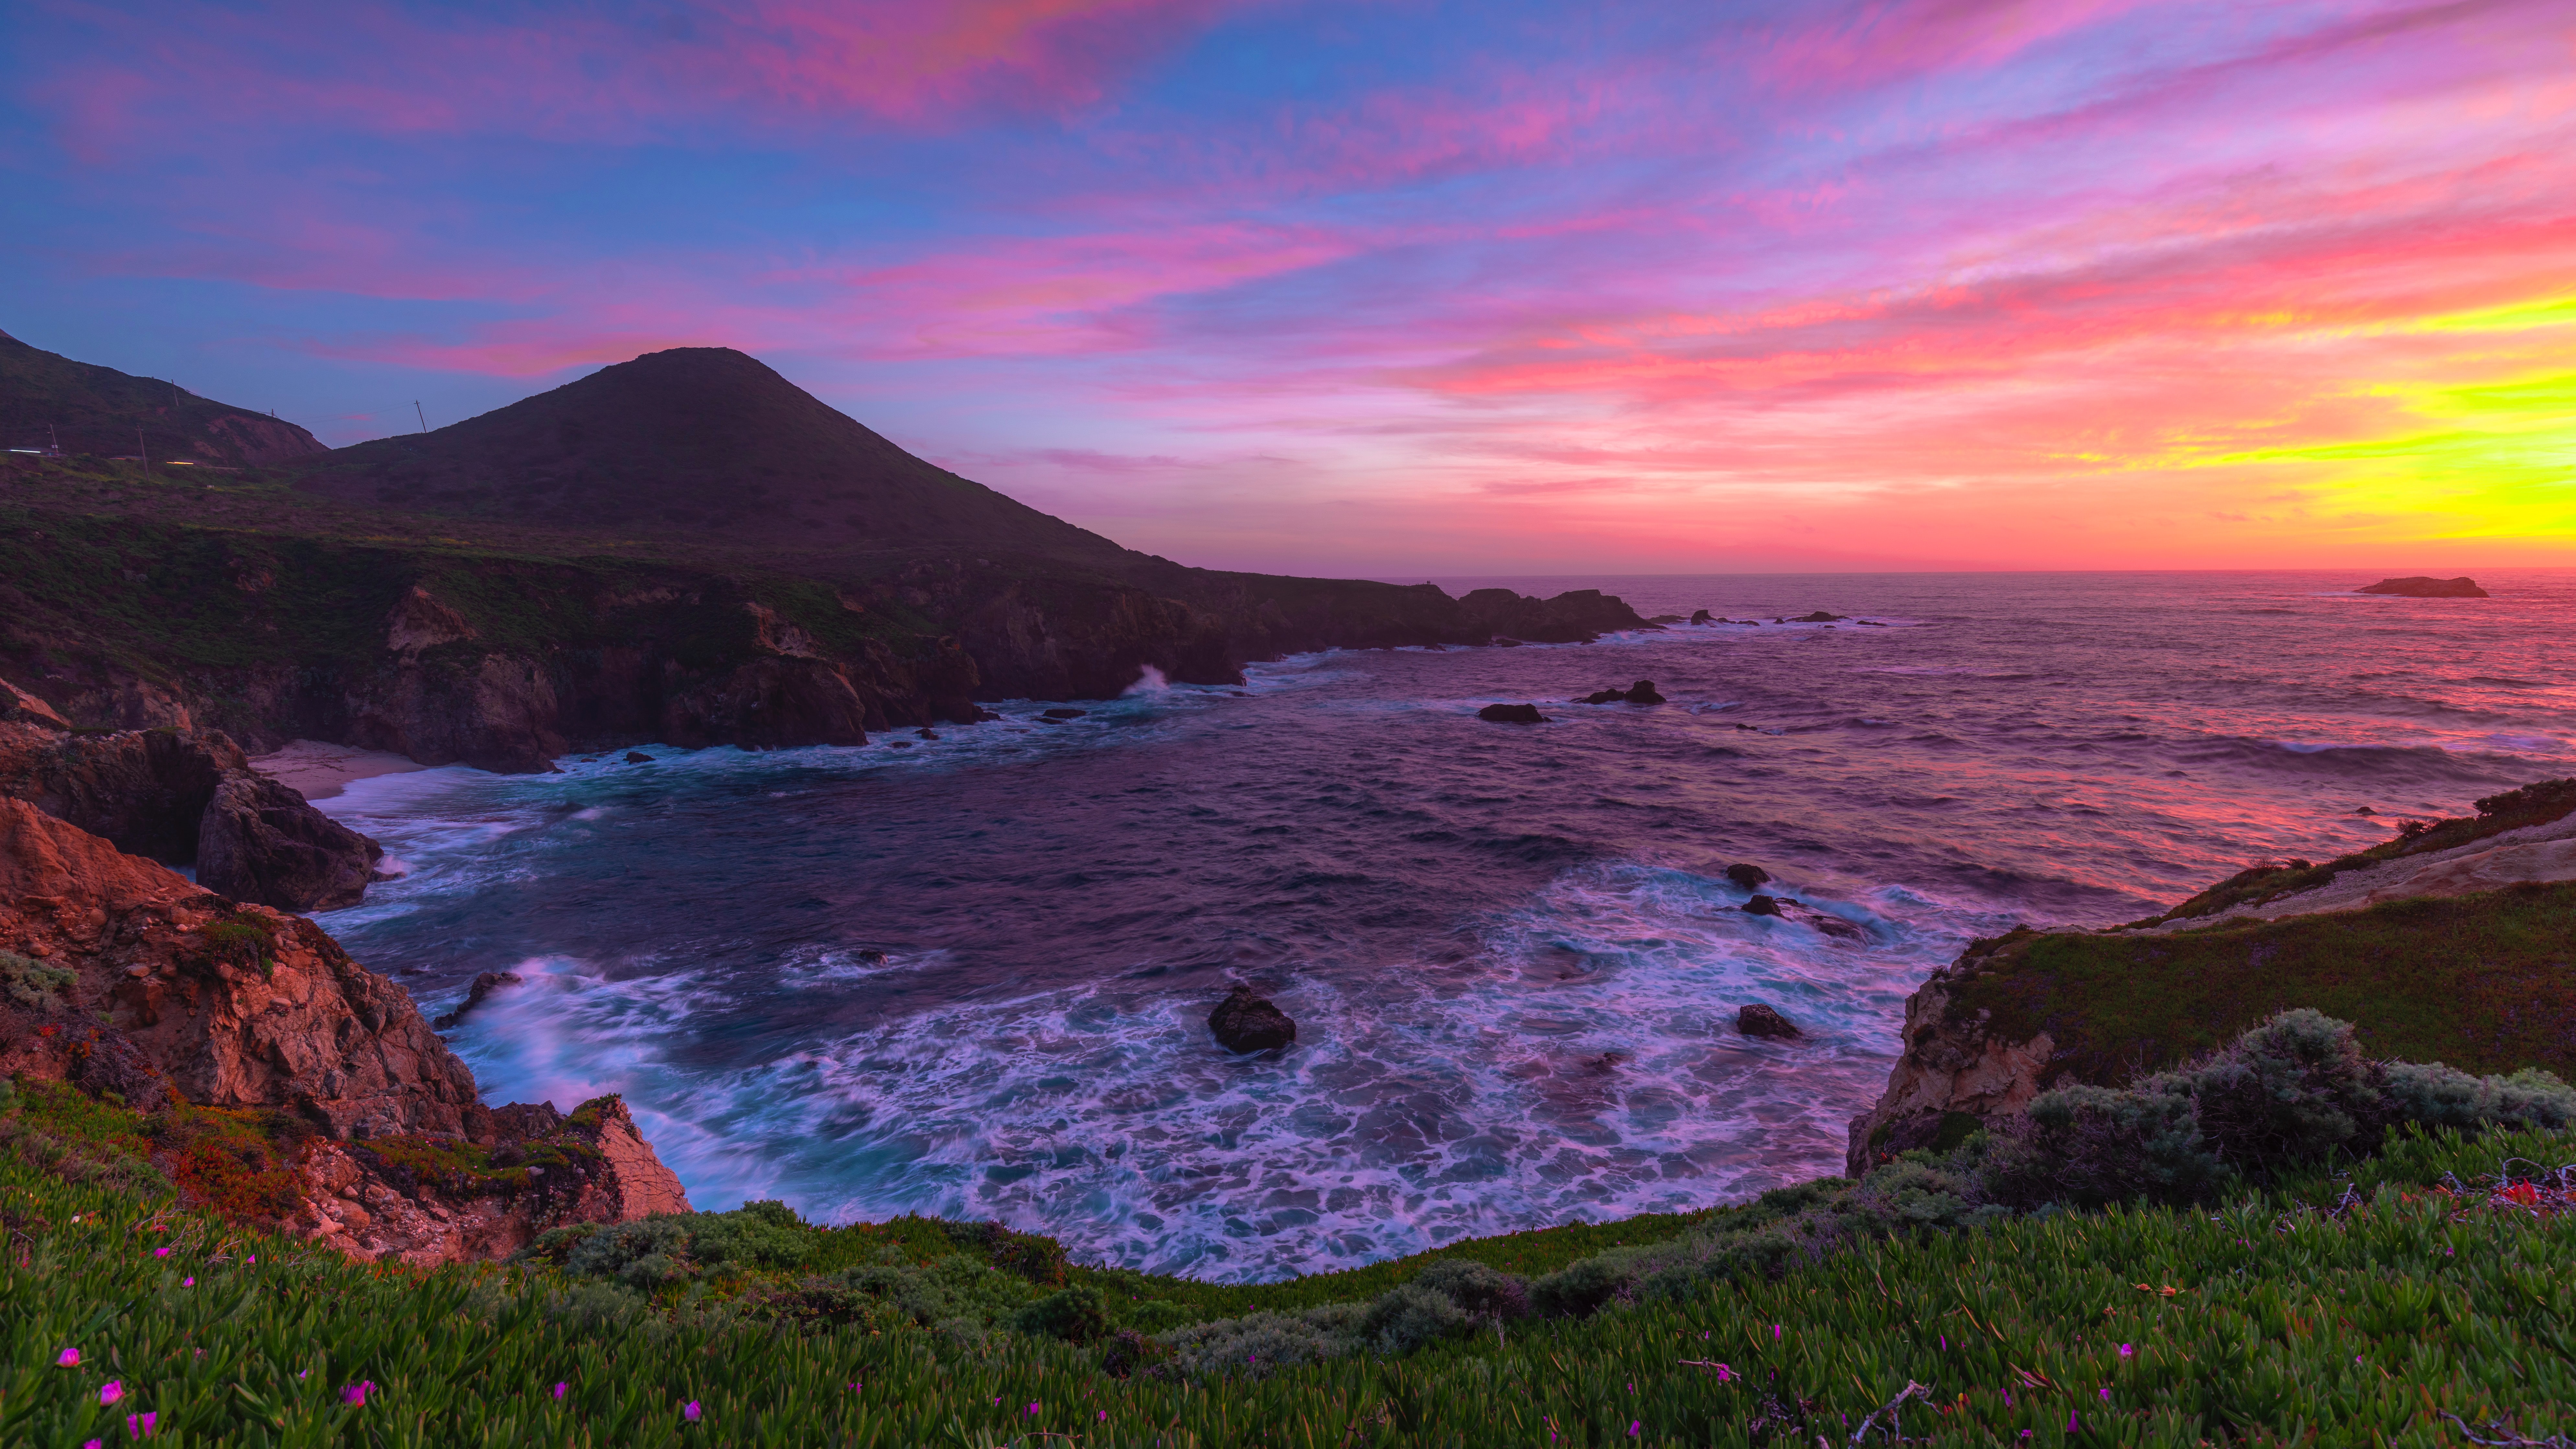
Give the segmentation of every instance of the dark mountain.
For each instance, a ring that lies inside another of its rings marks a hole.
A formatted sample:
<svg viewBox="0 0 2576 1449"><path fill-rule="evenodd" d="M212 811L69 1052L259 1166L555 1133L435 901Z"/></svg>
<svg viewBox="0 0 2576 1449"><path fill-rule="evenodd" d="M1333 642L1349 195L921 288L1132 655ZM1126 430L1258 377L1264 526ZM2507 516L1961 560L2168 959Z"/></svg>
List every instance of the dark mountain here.
<svg viewBox="0 0 2576 1449"><path fill-rule="evenodd" d="M326 451L308 431L265 414L197 397L165 381L143 378L61 357L0 333L0 439L11 449L49 449L58 444L65 454L111 457L135 455L140 444L156 464L181 462L235 466L267 466Z"/></svg>
<svg viewBox="0 0 2576 1449"><path fill-rule="evenodd" d="M343 501L445 515L826 551L853 551L949 544L1105 562L1133 558L1113 543L921 460L808 394L750 356L727 348L683 348L648 354L492 412L427 434L389 438L334 451L310 464L298 487Z"/></svg>

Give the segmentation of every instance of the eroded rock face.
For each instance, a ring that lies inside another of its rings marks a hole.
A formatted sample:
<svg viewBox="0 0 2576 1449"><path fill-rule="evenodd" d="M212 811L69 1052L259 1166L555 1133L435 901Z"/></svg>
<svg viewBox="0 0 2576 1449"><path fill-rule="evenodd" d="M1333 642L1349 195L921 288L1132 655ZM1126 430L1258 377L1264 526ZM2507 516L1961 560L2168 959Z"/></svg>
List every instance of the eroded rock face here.
<svg viewBox="0 0 2576 1449"><path fill-rule="evenodd" d="M357 904L382 852L374 842L323 815L292 789L251 771L241 749L221 733L156 730L76 735L21 723L0 725L0 792L111 843L116 849L171 865L196 864L208 890L280 909L305 911Z"/></svg>
<svg viewBox="0 0 2576 1449"><path fill-rule="evenodd" d="M286 1226L356 1256L428 1263L504 1255L552 1226L689 1209L679 1182L646 1145L621 1101L599 1098L566 1117L547 1106L484 1107L469 1069L439 1040L400 987L360 966L308 920L224 898L16 799L0 798L0 949L36 962L43 990L0 995L0 1073L61 1081L143 1113L177 1100L203 1107L267 1110L293 1131L271 1136L304 1198Z"/></svg>
<svg viewBox="0 0 2576 1449"><path fill-rule="evenodd" d="M1217 1043L1240 1054L1286 1047L1296 1041L1296 1025L1282 1010L1248 986L1238 986L1213 1012L1208 1022Z"/></svg>
<svg viewBox="0 0 2576 1449"><path fill-rule="evenodd" d="M1877 1103L1850 1123L1846 1175L1856 1178L1900 1152L1933 1143L1957 1117L1981 1119L2023 1110L2040 1093L2055 1052L2055 1042L2044 1032L2027 1042L2006 1041L1988 1032L1986 1012L1962 1023L1949 1020L1950 978L1973 960L1975 946L1960 962L1935 974L1907 1000L1904 1034L1906 1047Z"/></svg>
<svg viewBox="0 0 2576 1449"><path fill-rule="evenodd" d="M199 883L208 890L240 900L296 911L329 910L358 904L383 852L379 845L310 806L301 794L271 778L245 773L225 777L201 816L196 854Z"/></svg>
<svg viewBox="0 0 2576 1449"><path fill-rule="evenodd" d="M0 722L29 724L60 730L70 729L69 722L46 701L15 686L4 680L0 680Z"/></svg>

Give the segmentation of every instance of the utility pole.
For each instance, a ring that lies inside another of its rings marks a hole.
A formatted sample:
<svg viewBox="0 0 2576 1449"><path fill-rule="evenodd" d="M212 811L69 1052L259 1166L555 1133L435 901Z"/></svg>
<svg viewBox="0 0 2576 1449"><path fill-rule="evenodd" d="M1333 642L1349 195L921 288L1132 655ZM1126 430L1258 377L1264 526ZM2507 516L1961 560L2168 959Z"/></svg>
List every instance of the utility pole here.
<svg viewBox="0 0 2576 1449"><path fill-rule="evenodd" d="M151 472L148 454L148 448L145 444L143 430L138 426L138 452L140 456L144 473L149 476Z"/></svg>
<svg viewBox="0 0 2576 1449"><path fill-rule="evenodd" d="M52 444L53 456L58 458L63 455L59 443L58 428L53 424L49 423L49 434Z"/></svg>
<svg viewBox="0 0 2576 1449"><path fill-rule="evenodd" d="M420 422L420 431L425 435L427 430L425 421L425 413L421 412L421 404L416 399L415 404L416 414Z"/></svg>

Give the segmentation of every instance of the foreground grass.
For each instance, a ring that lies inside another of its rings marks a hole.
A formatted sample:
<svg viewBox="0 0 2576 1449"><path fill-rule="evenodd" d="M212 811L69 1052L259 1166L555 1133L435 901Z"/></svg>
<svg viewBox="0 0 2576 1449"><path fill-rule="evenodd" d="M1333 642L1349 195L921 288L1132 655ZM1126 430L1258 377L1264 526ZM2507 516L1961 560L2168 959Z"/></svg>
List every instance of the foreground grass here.
<svg viewBox="0 0 2576 1449"><path fill-rule="evenodd" d="M1697 1297L1457 1338L1403 1359L1355 1357L1254 1378L1111 1377L1100 1350L1002 1332L969 1346L913 1329L794 1331L686 1310L576 1321L552 1275L491 1268L418 1271L355 1264L128 1193L1 1164L0 1444L124 1443L147 1426L157 1439L249 1445L1071 1444L1084 1446L1639 1445L1848 1442L1870 1414L1918 1384L1898 1413L1911 1443L2462 1443L2446 1412L2475 1426L2503 1418L2534 1440L2576 1428L2576 1291L2565 1272L2576 1234L2557 1187L2448 1193L2440 1185L2568 1162L2576 1138L2524 1135L2410 1137L2338 1176L2322 1170L2221 1208L2062 1215L1859 1247L1770 1281L1719 1282ZM1229 1292L1227 1307L1307 1300L1324 1279ZM1193 1288L1160 1279L1167 1300Z"/></svg>

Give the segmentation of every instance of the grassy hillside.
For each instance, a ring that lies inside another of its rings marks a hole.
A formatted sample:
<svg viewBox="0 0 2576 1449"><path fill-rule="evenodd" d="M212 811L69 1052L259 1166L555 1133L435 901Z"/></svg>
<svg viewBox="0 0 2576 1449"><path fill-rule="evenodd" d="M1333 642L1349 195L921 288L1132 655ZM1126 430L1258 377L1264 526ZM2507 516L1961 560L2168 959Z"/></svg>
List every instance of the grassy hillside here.
<svg viewBox="0 0 2576 1449"><path fill-rule="evenodd" d="M2208 1050L2280 1009L2304 1004L2354 1023L2372 1054L2494 1072L2532 1065L2576 1076L2576 883L2523 886L2481 896L2397 901L2360 911L2227 924L2163 935L2018 932L1985 945L1959 972L1946 1015L1961 1023L1991 1011L1988 1033L2014 1042L2049 1033L2061 1066L2085 1082L2117 1083Z"/></svg>
<svg viewBox="0 0 2576 1449"><path fill-rule="evenodd" d="M252 409L224 404L188 393L170 381L143 378L61 357L0 333L0 447L46 449L58 444L65 452L110 457L135 454L139 446L160 464L265 465L324 450L303 428Z"/></svg>

